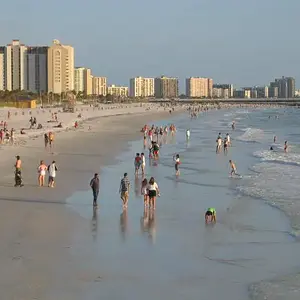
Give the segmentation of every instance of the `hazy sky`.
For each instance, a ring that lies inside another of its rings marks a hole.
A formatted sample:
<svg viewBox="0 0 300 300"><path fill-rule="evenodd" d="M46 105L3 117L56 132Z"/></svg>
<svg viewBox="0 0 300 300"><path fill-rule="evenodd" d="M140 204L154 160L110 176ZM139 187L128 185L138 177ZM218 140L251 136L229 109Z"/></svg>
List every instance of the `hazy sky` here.
<svg viewBox="0 0 300 300"><path fill-rule="evenodd" d="M179 77L183 88L184 78L191 76L211 77L218 83L233 83L238 86L268 84L272 78L282 76L293 76L300 81L300 68L299 64L300 48L299 30L300 26L300 0L138 0L53 0L49 1L37 0L1 0L0 37L0 44L7 44L13 39L19 39L27 45L50 45L53 39L59 39L62 43L74 45L76 66L91 67L95 76L107 76L109 83L128 85L128 78L138 76L158 76L162 74Z"/></svg>

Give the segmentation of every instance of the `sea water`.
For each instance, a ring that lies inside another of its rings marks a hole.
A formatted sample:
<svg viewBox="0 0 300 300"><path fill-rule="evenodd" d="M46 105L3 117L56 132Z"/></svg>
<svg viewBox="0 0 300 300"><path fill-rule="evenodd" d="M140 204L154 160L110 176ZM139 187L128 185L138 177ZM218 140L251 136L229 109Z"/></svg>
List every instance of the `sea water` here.
<svg viewBox="0 0 300 300"><path fill-rule="evenodd" d="M204 112L196 119L190 119L187 114L160 122L156 125L175 123L177 127L176 137L169 136L162 144L160 159L156 162L147 159L146 178L154 177L160 187L161 197L157 199L157 211L144 214L143 201L140 191L141 176L135 179L133 161L136 152L148 154L147 149L143 149L142 140L130 142L129 150L119 156L116 164L101 169L100 209L94 213L91 207L92 201L90 192L75 193L68 201L69 206L91 222L90 231L77 233L71 252L83 269L94 275L81 287L85 299L134 299L205 299L244 300L251 296L257 299L279 299L282 292L295 296L300 286L296 275L290 275L297 272L299 247L298 240L300 202L297 197L300 193L299 178L300 174L299 111L292 109L232 109ZM124 172L128 172L131 182L131 190L128 210L123 213L118 193L120 179ZM224 138L226 133L230 134L233 143L227 154L215 152L216 140L219 131ZM204 215L207 207L215 207L217 212L217 225L205 226ZM229 158L235 162L241 177L230 178ZM173 157L175 153L181 155L180 176L176 178ZM283 144L286 139L290 145L289 153L283 153ZM185 134L187 128L191 129L191 137L187 142ZM232 121L236 122L236 130L231 130ZM273 144L273 135L277 135L277 144ZM275 150L269 151L271 144ZM101 278L100 283L95 278Z"/></svg>

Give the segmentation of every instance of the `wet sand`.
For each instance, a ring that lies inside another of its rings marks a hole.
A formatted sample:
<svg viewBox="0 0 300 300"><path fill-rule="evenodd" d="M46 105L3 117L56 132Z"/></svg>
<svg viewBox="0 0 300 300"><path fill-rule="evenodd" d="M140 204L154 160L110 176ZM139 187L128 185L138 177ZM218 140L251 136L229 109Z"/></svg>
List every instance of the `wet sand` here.
<svg viewBox="0 0 300 300"><path fill-rule="evenodd" d="M84 283L79 284L86 299L96 299L101 296L106 299L183 299L244 300L249 299L248 288L251 283L271 278L275 275L293 268L299 252L299 247L290 235L290 225L283 213L261 201L237 194L236 188L239 184L239 179L228 179L228 159L233 158L238 162L238 170L243 174L249 174L249 166L254 158L249 156L256 148L255 143L245 144L241 141L233 141L234 145L227 156L221 155L216 156L214 150L215 138L223 125L218 123L225 112L209 112L198 120L191 121L186 117L179 117L172 120L178 127L177 137L162 146L162 155L157 165L147 165L146 177L154 176L160 186L161 196L157 201L156 213L144 212L142 199L139 193L141 177L137 180L131 175L132 189L128 211L122 212L118 191L118 183L124 171L133 172L133 153L142 151L142 141L132 142L130 150L118 156L118 163L102 169L102 183L104 187L100 193L100 209L96 214L84 199L90 197L90 193L82 191L68 199L68 205L84 219L80 232L74 233L71 253L80 263L80 267L85 276ZM204 215L206 208L211 206L216 207L218 223L214 226L204 226ZM173 153L180 153L182 162L180 178L175 178L172 157ZM192 133L190 143L185 142L185 128L191 128ZM232 134L233 139L242 133ZM282 260L282 253L286 254Z"/></svg>
<svg viewBox="0 0 300 300"><path fill-rule="evenodd" d="M162 197L158 199L156 214L144 213L142 200L139 194L139 181L130 176L133 185L128 212L123 214L118 193L119 181L125 170L133 174L133 157L135 152L142 152L142 141L127 143L141 136L136 130L146 123L166 118L163 124L171 122L168 113L146 114L135 116L121 116L90 121L93 125L92 133L82 129L77 132L62 132L56 137L54 155L44 151L42 138L38 137L11 155L11 160L0 158L5 176L1 177L0 237L5 245L0 261L4 267L0 273L1 296L5 299L100 299L189 299L248 300L248 286L254 282L271 278L292 268L300 250L289 234L290 230L289 222L280 211L246 196L237 196L235 189L239 180L229 180L228 175L228 160L231 156L238 161L239 172L248 174L249 163L243 154L254 151L255 144L245 145L237 141L227 157L214 155L215 137L219 131L218 122L221 114L217 112L209 112L196 124L189 120L187 116L173 118L179 129L177 137L162 148L162 156L158 166L147 165L147 177L154 175L160 185ZM37 188L36 169L40 159L51 161L54 157L61 171L57 176L57 189ZM93 212L91 194L88 188L89 180L95 171L101 170L100 210ZM14 157L20 153L24 162L24 178L26 186L22 189L12 188ZM218 222L214 227L204 225L203 216L205 209L211 205L217 208ZM180 152L183 161L180 179L175 180L172 156L176 152ZM189 126L193 130L190 144L185 142L184 131ZM285 253L284 261L281 253Z"/></svg>
<svg viewBox="0 0 300 300"><path fill-rule="evenodd" d="M148 112L132 115L115 116L90 120L85 122L82 128L76 131L60 132L56 137L54 147L54 155L44 148L44 144L42 136L30 139L23 146L15 147L2 147L0 159L2 175L0 181L0 236L3 246L0 256L0 262L2 266L0 273L1 298L6 299L83 299L77 284L77 280L84 280L84 275L77 268L77 262L69 254L72 243L70 238L74 232L80 232L82 225L82 219L65 207L65 199L76 190L87 190L89 186L89 180L102 166L113 162L116 155L127 148L127 142L140 136L139 130L145 122L164 118L169 114L162 111L153 113ZM55 159L59 170L57 174L57 186L53 189L37 187L37 167L41 159L48 163ZM25 187L21 188L13 188L15 155L20 155L23 161L23 175ZM92 131L87 131L88 125L92 125ZM86 203L91 204L90 198L86 198Z"/></svg>

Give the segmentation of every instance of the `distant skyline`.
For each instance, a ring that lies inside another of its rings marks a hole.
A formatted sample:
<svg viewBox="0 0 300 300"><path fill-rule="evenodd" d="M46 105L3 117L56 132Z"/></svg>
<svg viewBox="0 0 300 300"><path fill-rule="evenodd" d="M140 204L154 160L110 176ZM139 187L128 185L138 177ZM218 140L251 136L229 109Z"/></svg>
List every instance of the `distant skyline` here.
<svg viewBox="0 0 300 300"><path fill-rule="evenodd" d="M155 77L162 75L177 76L180 80L180 92L184 92L185 78L192 76L212 77L216 83L232 83L237 87L260 85L266 85L275 78L286 76L296 77L296 85L300 77L299 59L300 53L300 44L298 37L300 0L283 1L279 0L201 0L153 0L147 3L135 0L91 0L85 3L77 0L51 1L51 4L32 0L15 0L2 2L1 11L5 12L0 20L0 27L6 29L1 32L0 45L6 45L13 39L18 39L27 45L50 45L53 39L58 39L64 44L71 44L75 49L75 66L90 67L96 76L108 76L108 82L120 85L129 85L129 78L138 76Z"/></svg>

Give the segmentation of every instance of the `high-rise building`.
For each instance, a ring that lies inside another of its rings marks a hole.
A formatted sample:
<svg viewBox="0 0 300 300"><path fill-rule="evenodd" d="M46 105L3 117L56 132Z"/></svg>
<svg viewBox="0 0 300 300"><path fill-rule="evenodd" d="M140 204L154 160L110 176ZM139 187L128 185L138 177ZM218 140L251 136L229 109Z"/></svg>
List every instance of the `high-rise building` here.
<svg viewBox="0 0 300 300"><path fill-rule="evenodd" d="M52 46L49 47L48 52L48 92L51 92L57 94L74 90L74 48L66 45L62 45L58 40L54 40Z"/></svg>
<svg viewBox="0 0 300 300"><path fill-rule="evenodd" d="M227 92L226 95L228 94L228 99L229 98L233 98L234 95L233 94L234 91L233 86L232 84L213 84L213 88L223 89L224 90L228 90L228 93Z"/></svg>
<svg viewBox="0 0 300 300"><path fill-rule="evenodd" d="M179 92L179 85L178 78L171 78L163 76L159 78L155 78L155 97L158 98L178 98Z"/></svg>
<svg viewBox="0 0 300 300"><path fill-rule="evenodd" d="M278 88L278 86L271 85L269 88L269 97L272 98L278 98L279 93Z"/></svg>
<svg viewBox="0 0 300 300"><path fill-rule="evenodd" d="M85 94L83 95L91 95L92 93L92 80L91 69L86 68L82 67L78 67L74 69L74 89L76 93L81 92Z"/></svg>
<svg viewBox="0 0 300 300"><path fill-rule="evenodd" d="M0 90L5 90L5 47L0 47Z"/></svg>
<svg viewBox="0 0 300 300"><path fill-rule="evenodd" d="M130 97L153 97L154 95L155 90L154 87L154 78L149 78L138 77L134 78L131 78L130 81Z"/></svg>
<svg viewBox="0 0 300 300"><path fill-rule="evenodd" d="M286 78L287 84L288 93L287 94L288 98L292 98L295 97L295 79L291 77L287 77L289 78Z"/></svg>
<svg viewBox="0 0 300 300"><path fill-rule="evenodd" d="M44 46L45 47L27 47L27 52L26 61L27 68L26 72L27 82L26 90L36 93L44 93L48 92L48 62L47 58L48 54L48 47Z"/></svg>
<svg viewBox="0 0 300 300"><path fill-rule="evenodd" d="M10 91L15 90L26 90L27 86L27 71L26 73L27 67L27 47L23 44L21 44L19 40L13 40L11 44L8 44L5 48L4 62L5 66L5 89Z"/></svg>
<svg viewBox="0 0 300 300"><path fill-rule="evenodd" d="M279 79L275 79L275 81L270 83L270 87L277 87L278 89L278 98L293 98L295 94L295 79L291 77L283 77Z"/></svg>
<svg viewBox="0 0 300 300"><path fill-rule="evenodd" d="M101 95L106 96L107 94L107 78L105 77L95 77L95 75L92 79L92 94L95 95L99 96Z"/></svg>
<svg viewBox="0 0 300 300"><path fill-rule="evenodd" d="M213 94L213 80L209 78L191 77L186 79L186 96L190 98L211 98Z"/></svg>
<svg viewBox="0 0 300 300"><path fill-rule="evenodd" d="M268 86L264 86L260 87L255 87L255 88L257 92L257 98L269 98L269 90Z"/></svg>
<svg viewBox="0 0 300 300"><path fill-rule="evenodd" d="M128 97L128 87L125 87L112 85L107 87L107 94L108 94L118 97Z"/></svg>

